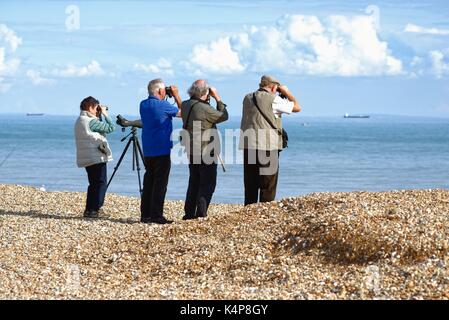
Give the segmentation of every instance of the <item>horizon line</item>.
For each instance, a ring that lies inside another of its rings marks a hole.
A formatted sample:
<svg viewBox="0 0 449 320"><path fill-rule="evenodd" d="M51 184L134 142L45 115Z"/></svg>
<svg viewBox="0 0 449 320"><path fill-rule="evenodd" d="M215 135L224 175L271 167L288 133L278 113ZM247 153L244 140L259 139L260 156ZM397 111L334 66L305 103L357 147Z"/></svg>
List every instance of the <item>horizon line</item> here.
<svg viewBox="0 0 449 320"><path fill-rule="evenodd" d="M449 115L443 115L439 116L435 115L414 115L392 114L375 114L363 113L372 117L401 117L418 118L441 119L449 119ZM27 116L27 114L43 114L43 116L52 116L69 117L73 116L75 117L80 115L76 113L72 114L62 114L39 112L0 112L0 115L18 115ZM291 114L290 116L308 118L316 118L320 117L327 118L339 118L344 116L344 114L322 115L311 115ZM117 113L117 115L120 114L128 116L139 117L139 114ZM229 117L232 118L241 117L241 115L234 115L230 114ZM285 120L289 118L284 118Z"/></svg>

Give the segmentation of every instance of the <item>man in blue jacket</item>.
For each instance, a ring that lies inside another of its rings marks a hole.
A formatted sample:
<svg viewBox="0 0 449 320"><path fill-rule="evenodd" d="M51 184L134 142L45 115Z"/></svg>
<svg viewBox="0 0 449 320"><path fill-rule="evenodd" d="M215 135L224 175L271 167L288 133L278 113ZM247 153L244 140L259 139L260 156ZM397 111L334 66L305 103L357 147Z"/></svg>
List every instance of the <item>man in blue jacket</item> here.
<svg viewBox="0 0 449 320"><path fill-rule="evenodd" d="M143 127L142 132L142 137L143 151L145 159L145 171L143 191L141 199L141 222L146 223L168 224L173 222L166 219L163 215L163 208L171 166L171 160L170 155L173 144L171 136L173 130L172 119L179 114L181 106L181 99L179 95L177 87L173 86L170 87L178 108L175 107L165 100L167 94L164 82L160 79L155 79L150 81L148 86L149 98L140 102L140 113Z"/></svg>

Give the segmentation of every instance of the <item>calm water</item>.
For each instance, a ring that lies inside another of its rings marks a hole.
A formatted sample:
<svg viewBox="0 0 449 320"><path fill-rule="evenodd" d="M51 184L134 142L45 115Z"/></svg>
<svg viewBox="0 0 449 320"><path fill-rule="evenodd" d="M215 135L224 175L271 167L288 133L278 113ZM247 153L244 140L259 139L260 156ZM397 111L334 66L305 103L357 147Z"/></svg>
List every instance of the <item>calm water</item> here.
<svg viewBox="0 0 449 320"><path fill-rule="evenodd" d="M281 154L281 166L278 190L278 198L315 192L364 190L375 191L398 189L410 189L447 188L449 184L449 119L436 119L375 116L370 119L317 118L296 116L286 119L284 123L290 138L289 148ZM76 167L73 127L76 117L49 116L37 117L28 117L24 115L0 115L0 184L24 184L39 187L44 184L47 190L62 190L85 191L87 184L85 171ZM240 164L228 165L226 174L219 169L218 185L213 201L227 203L243 203L243 168ZM131 169L131 152L128 153L111 185L109 192L138 196L137 172ZM188 181L188 169L186 165L173 165L167 195L168 199L184 199ZM119 128L109 138L115 161L108 166L110 176L126 142L119 142L124 135ZM239 127L239 118L233 118L225 124L221 125L222 129ZM180 127L180 120L175 120L175 127Z"/></svg>

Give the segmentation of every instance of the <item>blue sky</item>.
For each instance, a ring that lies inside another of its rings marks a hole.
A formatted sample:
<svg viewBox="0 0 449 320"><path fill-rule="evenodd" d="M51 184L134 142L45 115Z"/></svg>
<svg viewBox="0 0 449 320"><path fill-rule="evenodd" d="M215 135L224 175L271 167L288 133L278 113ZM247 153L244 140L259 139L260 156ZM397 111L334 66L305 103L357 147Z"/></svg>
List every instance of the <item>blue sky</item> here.
<svg viewBox="0 0 449 320"><path fill-rule="evenodd" d="M449 4L445 1L326 1L69 1L0 1L0 113L43 112L53 114L77 115L80 101L91 94L110 106L113 113L138 114L139 101L146 98L146 85L150 79L161 77L169 84L178 84L184 99L189 83L198 78L205 78L218 88L232 115L240 115L242 96L256 88L261 75L267 73L276 76L297 95L304 110L303 115L340 115L346 112L357 113L449 117Z"/></svg>

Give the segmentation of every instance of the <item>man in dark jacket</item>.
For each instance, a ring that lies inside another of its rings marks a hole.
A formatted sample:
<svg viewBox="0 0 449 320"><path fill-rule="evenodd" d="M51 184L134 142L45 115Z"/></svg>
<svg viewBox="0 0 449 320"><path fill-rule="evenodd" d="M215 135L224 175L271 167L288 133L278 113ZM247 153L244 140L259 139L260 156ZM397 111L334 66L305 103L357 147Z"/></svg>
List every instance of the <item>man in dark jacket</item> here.
<svg viewBox="0 0 449 320"><path fill-rule="evenodd" d="M184 131L182 137L182 141L189 159L189 170L190 174L188 190L186 195L184 220L194 219L200 217L206 217L208 208L215 190L217 174L217 162L220 150L220 143L216 124L226 121L228 117L226 106L222 101L216 89L212 87L204 80L198 80L193 83L188 91L190 99L182 103L181 111ZM217 104L216 109L209 104L210 97L214 98Z"/></svg>

